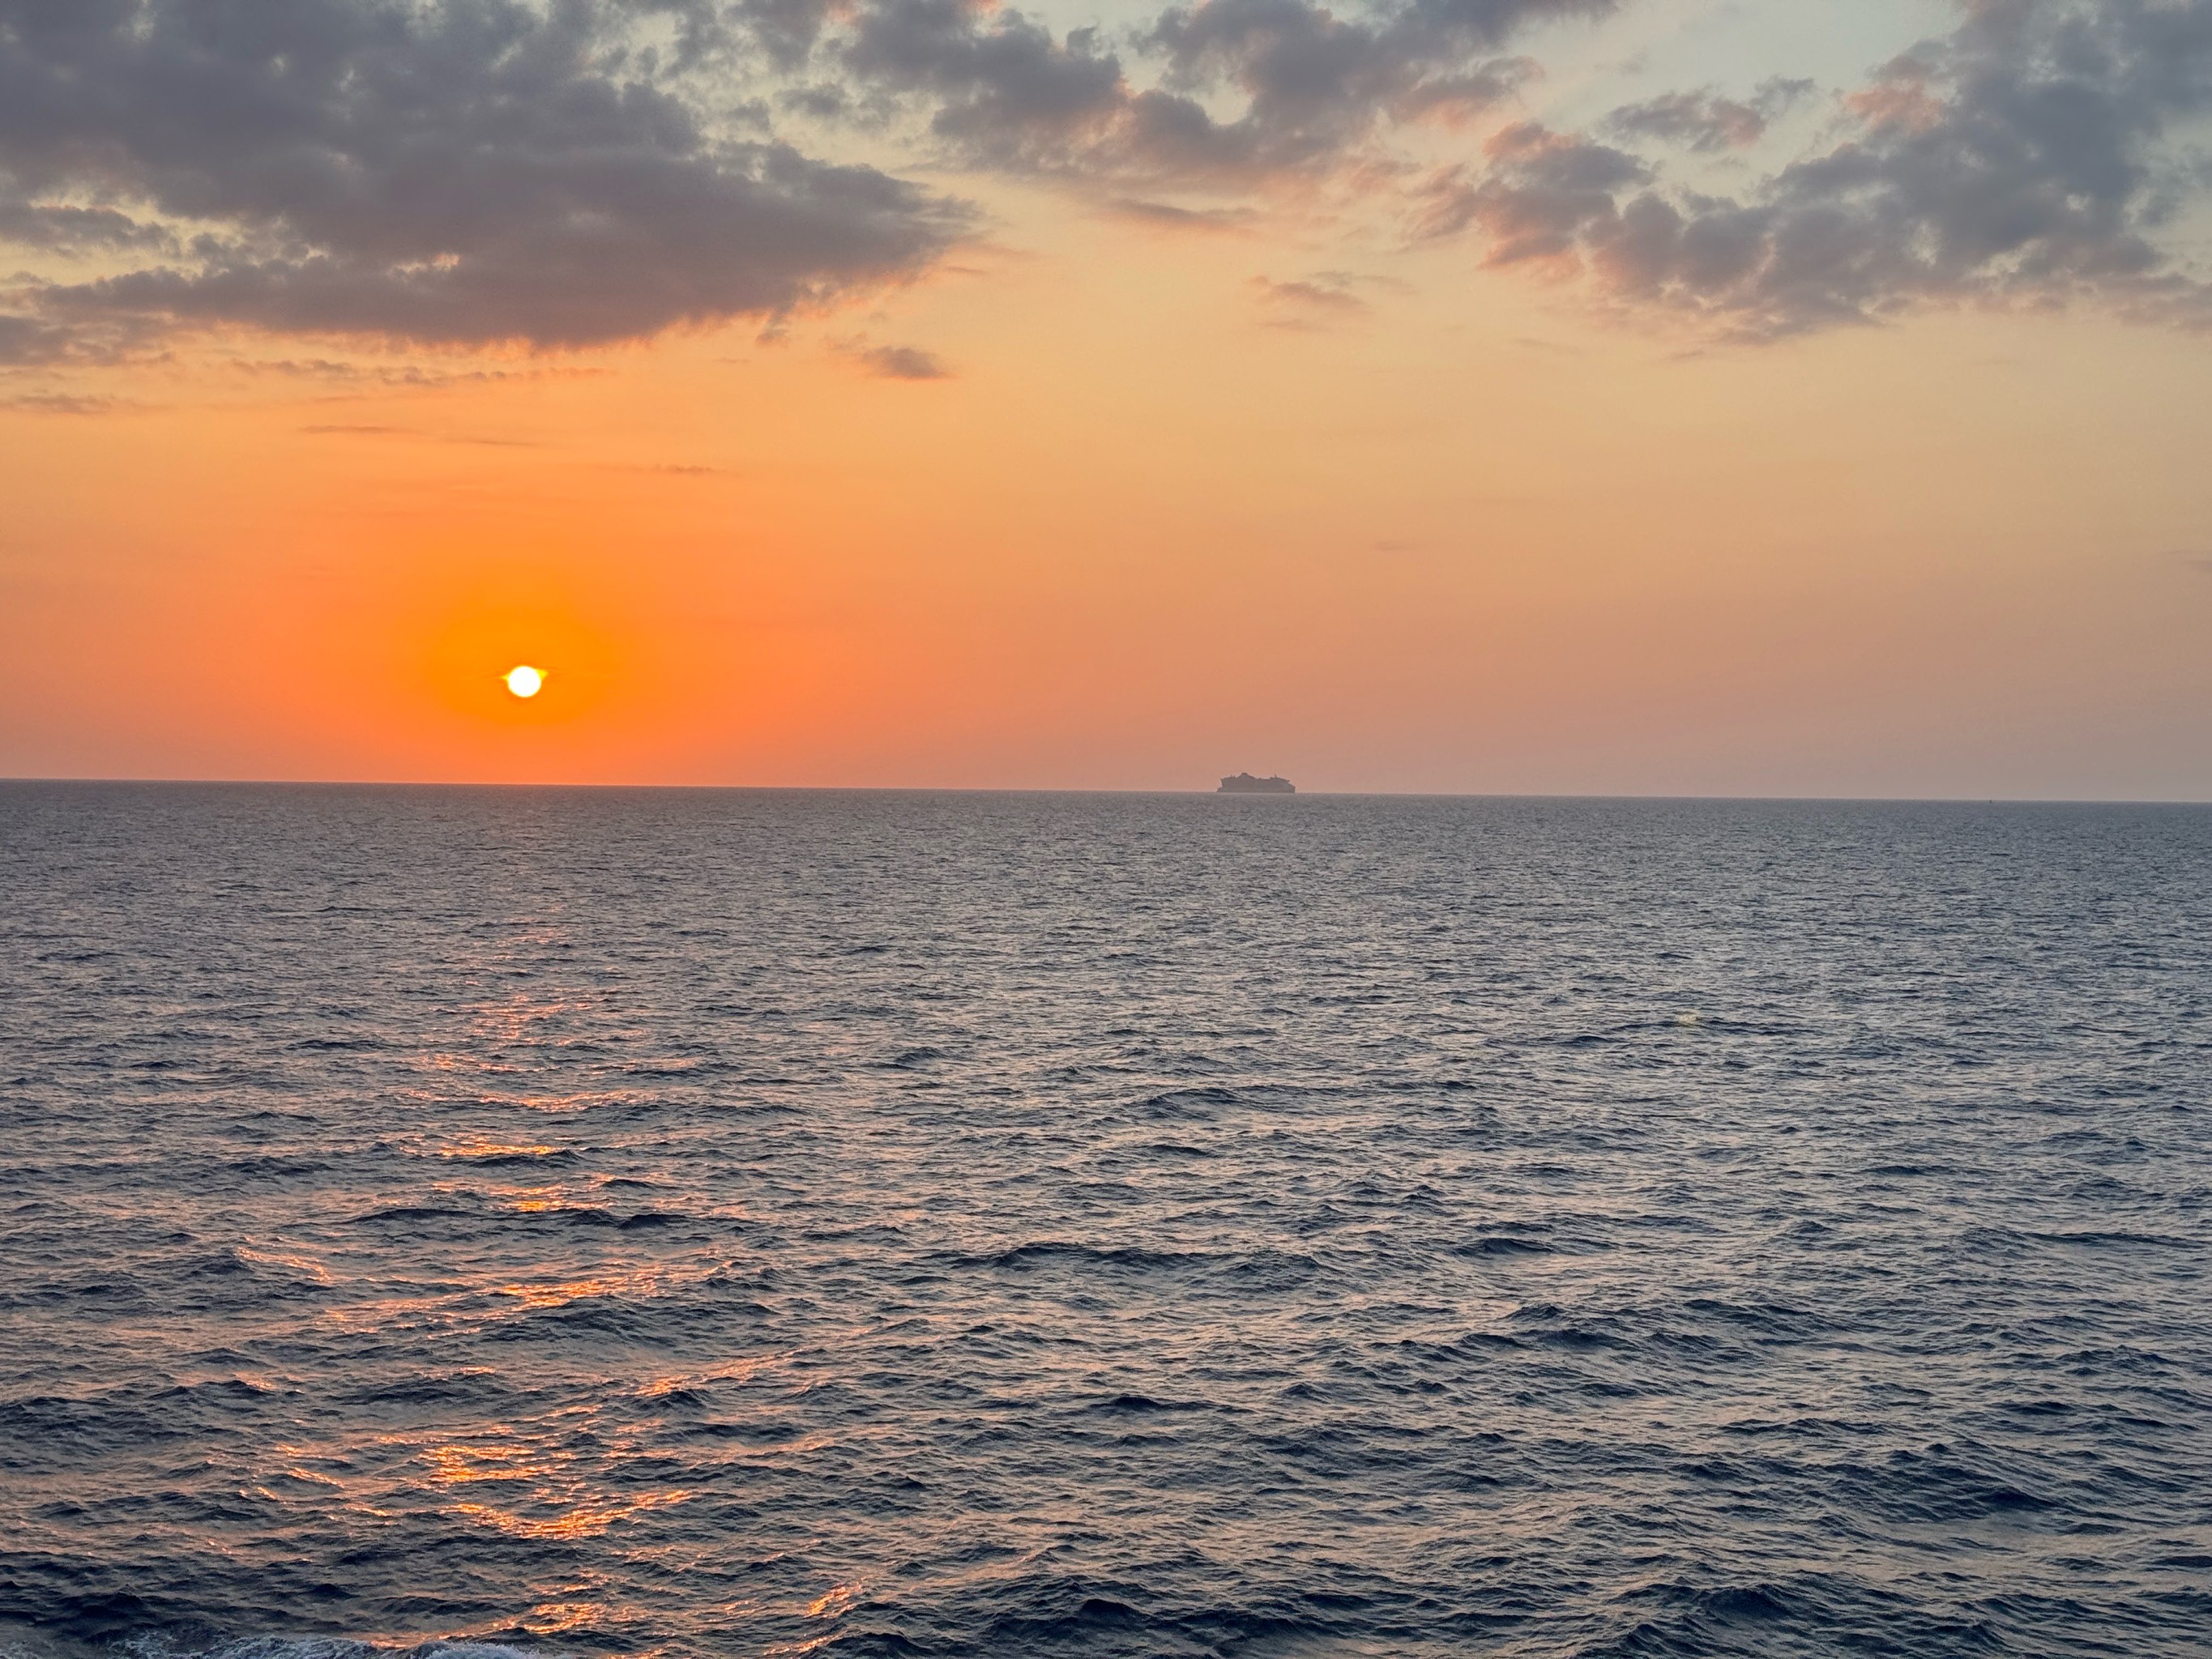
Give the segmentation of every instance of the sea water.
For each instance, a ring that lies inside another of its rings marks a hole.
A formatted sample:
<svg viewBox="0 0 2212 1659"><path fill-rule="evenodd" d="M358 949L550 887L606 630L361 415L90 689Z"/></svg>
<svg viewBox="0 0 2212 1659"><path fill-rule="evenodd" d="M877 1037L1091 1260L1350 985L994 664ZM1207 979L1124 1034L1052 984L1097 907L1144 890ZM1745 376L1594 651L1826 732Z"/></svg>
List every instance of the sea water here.
<svg viewBox="0 0 2212 1659"><path fill-rule="evenodd" d="M2212 811L2150 807L9 784L0 799L0 1653L332 1656L447 1640L556 1654L939 1656L2203 1655L2212 1634Z"/></svg>

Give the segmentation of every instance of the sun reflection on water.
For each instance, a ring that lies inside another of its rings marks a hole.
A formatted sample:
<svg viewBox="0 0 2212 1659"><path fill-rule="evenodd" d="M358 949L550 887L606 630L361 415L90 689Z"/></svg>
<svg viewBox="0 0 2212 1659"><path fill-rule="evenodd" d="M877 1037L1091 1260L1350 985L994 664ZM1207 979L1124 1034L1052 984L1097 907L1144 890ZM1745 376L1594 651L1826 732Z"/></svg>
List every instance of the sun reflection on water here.
<svg viewBox="0 0 2212 1659"><path fill-rule="evenodd" d="M520 1486L514 1503L504 1504L471 1497L452 1503L452 1512L519 1539L574 1540L599 1537L617 1523L649 1511L684 1503L697 1494L692 1488L673 1486L622 1495L579 1472L580 1455L568 1443L495 1444L447 1443L420 1448L417 1457L428 1468L431 1482L438 1487ZM631 1449L615 1446L603 1461L610 1475L635 1456Z"/></svg>

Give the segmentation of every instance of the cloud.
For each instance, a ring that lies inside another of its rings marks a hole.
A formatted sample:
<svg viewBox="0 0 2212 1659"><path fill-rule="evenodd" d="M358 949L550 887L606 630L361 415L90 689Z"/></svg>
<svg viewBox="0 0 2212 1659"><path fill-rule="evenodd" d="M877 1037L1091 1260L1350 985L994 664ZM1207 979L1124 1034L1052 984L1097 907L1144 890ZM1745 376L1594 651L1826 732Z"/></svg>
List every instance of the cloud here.
<svg viewBox="0 0 2212 1659"><path fill-rule="evenodd" d="M1115 197L1102 204L1106 212L1139 224L1166 230L1210 234L1238 235L1247 234L1255 216L1250 209L1233 207L1192 208L1141 198Z"/></svg>
<svg viewBox="0 0 2212 1659"><path fill-rule="evenodd" d="M2175 253L2183 217L2212 190L2212 173L2179 148L2212 107L2212 0L1961 0L1958 28L1897 58L1838 103L1810 151L1718 195L1684 180L1742 178L1814 88L1800 80L1680 89L1619 107L1582 132L1514 118L1516 96L1541 71L1518 51L1534 26L1611 12L1619 0L1203 0L1149 12L1121 30L1060 29L997 0L0 0L0 240L39 264L0 295L0 364L86 366L158 352L179 331L233 329L441 347L590 348L743 317L763 323L933 270L976 223L975 210L871 167L819 159L774 136L767 112L895 146L924 134L936 161L1061 180L1116 217L1164 229L1237 230L1261 197L1331 185L1359 200L1404 202L1413 167L1390 148L1394 131L1419 125L1466 156L1412 188L1414 238L1480 237L1487 266L1544 271L1624 312L1689 316L1717 335L1765 341L1950 303L2102 304L2148 321L2212 324L2212 289ZM1359 297L1271 283L1261 301L1279 320L1346 313ZM895 377L944 374L920 352Z"/></svg>
<svg viewBox="0 0 2212 1659"><path fill-rule="evenodd" d="M1705 154L1748 148L1765 137L1772 120L1814 90L1811 81L1769 79L1748 101L1729 99L1711 91L1673 93L1614 110L1602 125L1607 135L1632 142L1640 139L1653 140Z"/></svg>
<svg viewBox="0 0 2212 1659"><path fill-rule="evenodd" d="M875 377L917 381L951 379L952 372L939 358L925 349L907 346L870 347L860 344L849 349L849 353Z"/></svg>
<svg viewBox="0 0 2212 1659"><path fill-rule="evenodd" d="M106 414L135 406L111 398L56 393L15 395L0 398L0 409L23 413L69 416L89 416Z"/></svg>
<svg viewBox="0 0 2212 1659"><path fill-rule="evenodd" d="M731 139L705 119L672 70L727 38L714 7L636 0L564 0L543 9L507 0L303 0L223 5L193 0L0 0L0 237L28 246L143 254L112 275L20 289L0 326L0 361L56 361L99 351L98 341L173 328L234 325L286 333L364 335L434 345L580 347L646 337L673 326L779 313L923 271L968 228L967 210L867 167L830 164L772 141ZM656 15L678 30L672 54L638 46L635 27Z"/></svg>
<svg viewBox="0 0 2212 1659"><path fill-rule="evenodd" d="M1685 88L1622 106L1580 133L1515 119L1413 193L1415 238L1480 235L1486 264L1571 279L1616 310L1691 317L1720 337L1760 341L1875 322L1929 305L2099 303L2148 322L2212 323L2212 288L2177 254L2179 219L2212 188L2212 172L2181 148L2212 104L2212 0L1960 0L1957 28L1898 58L1836 104L1809 151L1726 194L1686 184L1686 157L1751 157L1817 89L1808 81L1769 78L1747 91ZM1157 227L1212 228L1153 194L1191 187L1217 197L1328 183L1396 193L1406 167L1386 146L1395 128L1495 129L1539 67L1512 50L1530 26L1614 10L1614 0L1203 0L1170 6L1115 37L1085 28L1058 35L1034 17L987 0L789 0L842 117L884 121L894 109L920 110L946 159L972 166L1056 176L1110 198L1109 210Z"/></svg>
<svg viewBox="0 0 2212 1659"><path fill-rule="evenodd" d="M70 343L67 332L29 318L0 313L0 365L27 365L54 362L66 356Z"/></svg>
<svg viewBox="0 0 2212 1659"><path fill-rule="evenodd" d="M167 252L178 252L178 240L162 226L145 224L112 207L37 202L0 197L0 244L35 251L75 256L121 249L154 249Z"/></svg>
<svg viewBox="0 0 2212 1659"><path fill-rule="evenodd" d="M466 434L449 434L432 433L405 426L357 423L313 423L298 428L303 434L322 436L386 437L405 438L455 446L505 448L537 448L545 447L538 441Z"/></svg>
<svg viewBox="0 0 2212 1659"><path fill-rule="evenodd" d="M2175 128L2212 110L2212 0L1972 0L1958 31L1893 60L1847 103L1849 131L1738 198L1670 190L1651 162L1594 137L1520 124L1491 142L1486 167L1449 170L1430 181L1416 229L1431 237L1479 230L1492 266L1532 264L1580 277L1616 305L1687 313L1738 338L1770 339L1888 318L1920 305L1971 302L2045 306L2089 300L2141 319L2201 326L2212 322L2212 291L2158 241L2182 201L2202 197L2205 178L2179 162L2168 144ZM1672 118L1643 106L1646 130ZM1696 132L1695 109L1684 106L1682 131Z"/></svg>
<svg viewBox="0 0 2212 1659"><path fill-rule="evenodd" d="M898 93L931 94L938 104L930 128L971 158L1002 166L1037 166L1090 135L1112 118L1127 97L1117 58L1098 49L1095 31L1077 29L1059 41L1043 26L1013 10L999 11L964 0L878 0L859 10L838 55L842 68L862 82Z"/></svg>
<svg viewBox="0 0 2212 1659"><path fill-rule="evenodd" d="M1572 262L1592 229L1619 217L1617 198L1623 191L1650 184L1656 175L1649 164L1626 152L1549 131L1537 123L1519 123L1494 136L1485 147L1490 167L1478 174L1457 167L1440 174L1426 187L1415 230L1424 239L1446 238L1478 225L1491 240L1487 264L1502 267L1535 260Z"/></svg>
<svg viewBox="0 0 2212 1659"><path fill-rule="evenodd" d="M1262 276L1253 278L1267 326L1306 331L1334 325L1367 314L1369 303L1353 291L1353 279L1342 272L1322 272L1308 279L1279 282Z"/></svg>
<svg viewBox="0 0 2212 1659"><path fill-rule="evenodd" d="M152 350L158 331L144 319L112 318L72 326L33 314L0 310L0 367L67 367L109 365ZM11 295L0 295L0 306L12 300L21 305L24 296L21 289Z"/></svg>
<svg viewBox="0 0 2212 1659"><path fill-rule="evenodd" d="M932 103L929 131L957 156L976 166L1085 176L1251 184L1334 167L1389 120L1462 123L1507 100L1534 72L1534 65L1499 50L1516 31L1537 21L1609 11L1613 0L1411 0L1337 13L1311 0L1211 0L1163 11L1125 43L1135 59L1156 70L1156 84L1140 85L1097 29L1077 29L1060 37L1024 13L971 0L868 0L826 49L844 76L884 94ZM849 106L849 97L810 93L822 108Z"/></svg>
<svg viewBox="0 0 2212 1659"><path fill-rule="evenodd" d="M1498 50L1518 27L1549 17L1594 14L1609 6L1564 0L1459 0L1459 3L1419 3L1343 17L1308 0L1205 0L1198 6L1164 12L1146 44L1166 58L1166 88L1184 94L1227 88L1244 99L1244 111L1235 121L1189 127L1190 160L1267 173L1310 167L1360 145L1386 120L1464 123L1508 100L1535 72L1534 64Z"/></svg>
<svg viewBox="0 0 2212 1659"><path fill-rule="evenodd" d="M509 382L598 378L614 372L605 367L573 362L538 362L510 368L465 368L386 361L357 362L325 359L276 359L246 356L216 361L223 372L249 379L273 379L310 382L339 389L319 392L318 401L343 402L389 390L433 392Z"/></svg>

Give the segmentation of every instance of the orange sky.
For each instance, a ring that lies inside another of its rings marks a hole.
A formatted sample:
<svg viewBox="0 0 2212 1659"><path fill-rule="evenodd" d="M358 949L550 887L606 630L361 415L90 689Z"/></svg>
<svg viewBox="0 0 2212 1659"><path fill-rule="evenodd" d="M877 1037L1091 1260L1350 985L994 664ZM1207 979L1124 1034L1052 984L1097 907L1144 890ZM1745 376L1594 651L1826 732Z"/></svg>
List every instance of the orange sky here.
<svg viewBox="0 0 2212 1659"><path fill-rule="evenodd" d="M24 364L0 376L0 775L1190 789L1243 767L1324 790L2212 798L2212 470L2202 459L2212 334L2120 319L2098 306L1917 304L1887 321L1753 342L1602 304L1562 273L1492 270L1464 241L1408 246L1279 199L1225 230L1168 229L1049 184L963 177L981 226L914 279L800 309L775 338L744 314L588 349L423 344L226 323L112 365ZM885 378L865 354L886 344L927 351L941 378ZM551 674L532 702L507 696L497 677L525 660Z"/></svg>

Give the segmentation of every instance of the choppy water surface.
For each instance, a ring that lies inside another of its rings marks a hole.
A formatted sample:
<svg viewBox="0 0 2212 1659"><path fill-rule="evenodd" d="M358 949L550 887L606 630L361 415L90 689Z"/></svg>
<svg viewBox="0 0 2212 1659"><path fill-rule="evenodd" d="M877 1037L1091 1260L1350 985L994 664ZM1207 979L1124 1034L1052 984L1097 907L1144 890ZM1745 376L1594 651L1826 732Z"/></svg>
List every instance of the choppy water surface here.
<svg viewBox="0 0 2212 1659"><path fill-rule="evenodd" d="M2204 810L1235 798L17 787L0 787L0 1650L295 1653L453 1637L574 1655L2204 1654L2212 1637L2212 812Z"/></svg>

